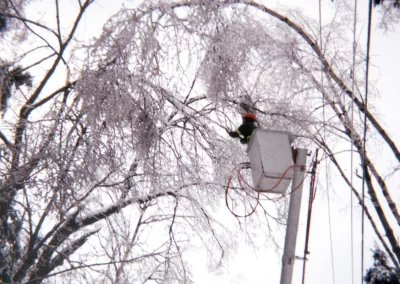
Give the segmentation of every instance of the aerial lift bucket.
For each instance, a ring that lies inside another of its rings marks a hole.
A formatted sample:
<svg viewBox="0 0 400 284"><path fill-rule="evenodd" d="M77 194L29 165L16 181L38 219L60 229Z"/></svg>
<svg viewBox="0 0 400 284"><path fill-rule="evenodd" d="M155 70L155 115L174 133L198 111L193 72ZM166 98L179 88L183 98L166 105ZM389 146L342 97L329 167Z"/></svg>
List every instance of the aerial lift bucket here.
<svg viewBox="0 0 400 284"><path fill-rule="evenodd" d="M247 153L249 158L254 188L255 188L261 192L267 192L280 194L284 194L289 186L293 177L293 165L291 145L293 141L293 136L290 132L262 129L256 129L253 133L249 144L247 148Z"/></svg>

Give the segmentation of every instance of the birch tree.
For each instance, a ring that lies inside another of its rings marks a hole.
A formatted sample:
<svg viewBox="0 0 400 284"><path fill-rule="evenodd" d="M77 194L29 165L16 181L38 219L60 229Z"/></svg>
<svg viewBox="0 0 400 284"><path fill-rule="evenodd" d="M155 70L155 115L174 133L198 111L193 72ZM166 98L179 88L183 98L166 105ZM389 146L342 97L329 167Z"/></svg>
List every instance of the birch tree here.
<svg viewBox="0 0 400 284"><path fill-rule="evenodd" d="M352 23L341 4L337 5L337 16L329 26L322 26L294 10L277 11L253 1L222 1L146 2L136 9L125 8L108 20L99 38L82 43L74 40L83 16L95 0L76 1L74 22L65 24L60 1L54 0L55 25L25 18L16 7L5 15L25 27L27 35L19 50L4 39L1 47L10 54L1 66L17 67L33 76L32 86L7 83L13 75L3 71L2 98L6 96L1 132L0 273L2 282L40 283L46 281L109 283L190 283L192 279L186 252L197 245L210 254L210 267L222 268L235 241L230 230L215 215L224 203L226 184L234 165L246 160L244 148L228 138L227 131L235 127L242 112L255 112L262 128L285 129L297 135L294 147L321 148L348 187L342 192L352 191L363 207L380 243L397 268L400 257L400 250L396 236L400 220L398 210L380 169L364 145L364 116L373 136L389 148L396 163L400 162L400 152L390 136L364 102L364 53L357 48L353 64L353 47L344 35ZM284 226L287 198L260 201L259 209L240 226L239 232L247 236L254 230L272 240L277 228ZM359 158L370 200L363 205L360 185L351 183L337 152L352 146ZM242 202L254 202L250 195Z"/></svg>

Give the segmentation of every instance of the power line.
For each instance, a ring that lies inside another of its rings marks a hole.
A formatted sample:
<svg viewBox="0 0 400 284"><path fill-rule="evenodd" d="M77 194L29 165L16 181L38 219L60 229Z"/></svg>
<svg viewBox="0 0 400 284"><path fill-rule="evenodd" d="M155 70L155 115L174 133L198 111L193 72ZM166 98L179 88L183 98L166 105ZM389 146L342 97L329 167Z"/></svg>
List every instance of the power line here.
<svg viewBox="0 0 400 284"><path fill-rule="evenodd" d="M365 224L364 226L365 212L364 208L365 206L365 179L368 169L367 165L365 161L366 155L366 147L367 125L367 119L368 97L368 92L369 70L369 62L370 48L371 36L372 14L372 0L370 0L369 4L368 19L368 28L366 60L365 88L364 109L364 121L363 144L363 151L362 155L363 159L362 163L363 165L362 193L362 221L361 219L362 227L361 258L362 258L361 263L361 272L362 280L363 282L364 264L364 238Z"/></svg>
<svg viewBox="0 0 400 284"><path fill-rule="evenodd" d="M308 247L311 225L311 221L313 204L314 198L315 200L316 188L315 184L316 178L316 173L317 165L319 164L318 157L318 148L316 151L314 160L313 165L311 171L310 188L309 197L308 212L307 216L306 235L303 262L302 284L305 284L306 267L307 259L307 255L309 254Z"/></svg>
<svg viewBox="0 0 400 284"><path fill-rule="evenodd" d="M329 190L328 173L328 163L326 158L325 163L325 174L327 195L328 209L329 232L330 240L331 265L332 271L332 279L334 284L335 284L335 279L334 256L333 250L332 231L331 217L330 196ZM324 83L323 64L321 60L321 78L322 94L323 108L322 106L323 118L323 134L324 138L323 138L326 142L326 134L325 101L325 97L326 95L324 87ZM322 13L321 0L319 0L319 28L320 46L321 52L323 52L322 35Z"/></svg>
<svg viewBox="0 0 400 284"><path fill-rule="evenodd" d="M350 167L351 171L350 174L350 178L351 188L353 188L353 179L354 157L353 151L354 143L354 138L353 134L354 128L354 100L355 80L354 78L356 73L355 68L356 51L357 45L356 41L357 19L357 0L354 0L354 12L353 35L353 65L352 70L353 68L352 74L353 72L352 81L352 90L351 113L351 156ZM354 226L353 222L354 218L353 211L353 194L351 189L350 191L350 197L351 223L350 221L351 227L350 235L351 239L351 266L352 284L354 284Z"/></svg>

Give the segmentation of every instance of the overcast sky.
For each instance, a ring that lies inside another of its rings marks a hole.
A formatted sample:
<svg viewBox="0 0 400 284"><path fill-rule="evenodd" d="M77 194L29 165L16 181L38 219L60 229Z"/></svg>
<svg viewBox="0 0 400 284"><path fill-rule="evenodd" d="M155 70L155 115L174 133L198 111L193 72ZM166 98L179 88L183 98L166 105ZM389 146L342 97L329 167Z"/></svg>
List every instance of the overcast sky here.
<svg viewBox="0 0 400 284"><path fill-rule="evenodd" d="M332 269L331 242L330 238L326 187L324 181L324 173L320 178L321 187L316 198L312 223L309 260L307 264L307 283L339 283L343 284L352 283L351 276L351 267L350 208L350 195L347 189L339 185L329 186L331 226L332 236L334 275ZM380 92L380 98L370 98L370 103L378 117L397 143L400 144L400 127L398 115L398 86L399 74L397 69L400 64L400 40L399 31L391 31L385 35L381 30L373 28L371 56L373 67L370 78L375 82ZM277 252L274 247L266 248L258 248L256 252L246 244L242 244L224 269L218 273L209 271L205 263L206 255L199 252L193 253L193 269L197 283L279 283L281 264L281 251ZM89 10L78 33L80 38L91 38L100 34L102 25L106 19L120 9L122 0L98 0ZM356 284L361 282L360 248L361 230L360 221L361 217L359 208L355 203L354 208L354 238L353 242L354 260L354 275ZM300 7L307 15L318 19L318 0L289 0L277 1L264 1L270 8L283 4L289 7ZM302 210L300 220L300 228L298 234L297 251L299 256L303 255L308 191L308 184L304 189ZM366 219L366 245L365 268L371 267L372 261L369 250L376 240ZM328 0L322 0L323 4L322 11L323 19L332 12L335 4ZM294 277L293 284L301 283L301 277L302 261L297 261ZM366 22L360 25L359 44L365 47ZM365 20L367 11L367 1L359 1L359 14ZM398 188L399 179L393 178L388 181L389 188ZM127 6L134 6L141 1L125 1ZM398 190L393 197L399 205L400 195ZM381 162L387 163L386 155L382 155ZM221 215L230 213L221 211Z"/></svg>
<svg viewBox="0 0 400 284"><path fill-rule="evenodd" d="M352 252L350 212L350 195L347 188L332 181L328 188L330 192L332 243L334 260L332 264L328 209L326 187L324 180L324 171L319 178L320 186L314 205L311 234L309 248L310 252L306 275L306 283L342 283L352 283L351 266ZM370 80L374 81L381 97L370 99L371 108L392 136L396 143L400 144L400 127L398 113L398 70L394 70L400 66L400 35L398 29L384 34L382 30L376 29L376 22L378 15L374 13L373 18L375 24L372 35L371 50L371 67ZM207 272L206 268L197 271L199 283L279 283L281 264L281 255L273 247L259 250L257 254L244 244L238 250L234 259L230 262L230 266L226 273L220 276L215 276ZM358 206L354 203L353 220L353 250L354 284L361 283L361 213ZM301 8L308 16L318 19L318 9L319 1L291 0L283 1L263 1L269 7L282 5ZM302 257L304 249L304 242L308 196L308 185L305 185L303 193L303 203L298 234L297 255ZM363 20L358 26L359 43L365 51L366 47L367 15L368 1L358 1L359 19ZM365 270L373 264L370 249L374 246L376 239L369 224L366 219L365 242ZM333 11L334 3L327 0L322 0L322 20ZM302 261L297 261L293 280L293 284L301 283L302 267ZM399 178L394 177L388 181L389 188L399 188ZM388 169L391 165L388 157L391 153L383 152L387 155L381 155L381 163L388 163ZM394 200L399 204L400 196L398 189L393 195ZM379 154L381 150L378 146L375 156Z"/></svg>

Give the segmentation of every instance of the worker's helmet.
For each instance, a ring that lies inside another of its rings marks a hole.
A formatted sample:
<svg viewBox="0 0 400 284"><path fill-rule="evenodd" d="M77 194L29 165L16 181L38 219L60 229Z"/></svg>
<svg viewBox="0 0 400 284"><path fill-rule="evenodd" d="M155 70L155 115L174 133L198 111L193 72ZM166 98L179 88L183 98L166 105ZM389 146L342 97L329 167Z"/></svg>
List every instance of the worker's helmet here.
<svg viewBox="0 0 400 284"><path fill-rule="evenodd" d="M245 113L247 114L243 115L243 118L249 118L255 121L257 120L256 115L252 113L248 112L250 113Z"/></svg>

